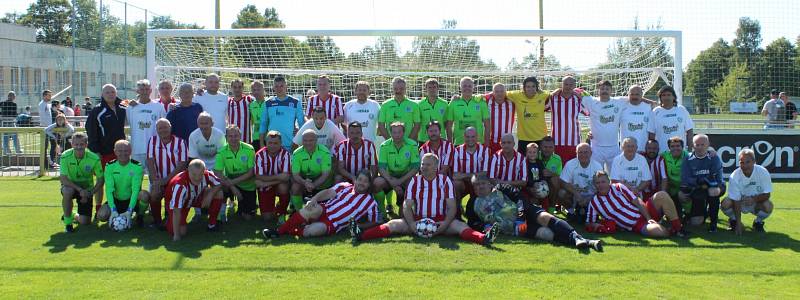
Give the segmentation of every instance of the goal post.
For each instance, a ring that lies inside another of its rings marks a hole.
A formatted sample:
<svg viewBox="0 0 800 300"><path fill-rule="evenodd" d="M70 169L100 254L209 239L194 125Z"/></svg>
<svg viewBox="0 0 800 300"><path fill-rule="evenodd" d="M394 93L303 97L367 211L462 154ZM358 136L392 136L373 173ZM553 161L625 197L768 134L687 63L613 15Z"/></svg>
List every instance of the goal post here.
<svg viewBox="0 0 800 300"><path fill-rule="evenodd" d="M349 99L353 97L353 88L356 81L365 80L372 84L372 96L379 101L393 97L389 82L393 76L404 76L408 81L407 95L412 98L424 97L423 80L433 77L439 80L441 88L440 95L447 98L458 91L458 79L468 75L476 79L476 92L489 92L495 82L506 83L508 90L517 89L525 76L536 76L544 89L555 89L562 76L572 75L578 78L578 85L594 92L596 81L607 80L613 82L615 95L624 95L630 85L638 84L652 93L663 84L674 85L680 102L682 91L682 31L658 30L476 30L454 29L430 30L302 30L280 29L169 29L147 31L147 51L148 79L155 83L162 79L199 84L205 74L213 72L221 74L223 86L235 78L244 79L246 91L251 80L267 81L281 74L289 80L290 94L302 94L309 89L315 89L314 79L322 73L331 77L332 91ZM540 41L544 41L544 56L540 56ZM272 84L264 82L269 95Z"/></svg>

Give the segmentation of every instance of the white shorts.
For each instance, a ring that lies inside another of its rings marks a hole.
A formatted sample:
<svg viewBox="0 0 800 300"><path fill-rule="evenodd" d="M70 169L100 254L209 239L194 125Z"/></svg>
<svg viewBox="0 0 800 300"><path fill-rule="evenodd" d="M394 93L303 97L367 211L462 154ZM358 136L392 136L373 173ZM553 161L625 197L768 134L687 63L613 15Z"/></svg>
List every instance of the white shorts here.
<svg viewBox="0 0 800 300"><path fill-rule="evenodd" d="M600 163L607 170L605 171L610 171L610 167L615 157L619 155L621 151L619 146L603 146L591 145L592 153L592 159Z"/></svg>

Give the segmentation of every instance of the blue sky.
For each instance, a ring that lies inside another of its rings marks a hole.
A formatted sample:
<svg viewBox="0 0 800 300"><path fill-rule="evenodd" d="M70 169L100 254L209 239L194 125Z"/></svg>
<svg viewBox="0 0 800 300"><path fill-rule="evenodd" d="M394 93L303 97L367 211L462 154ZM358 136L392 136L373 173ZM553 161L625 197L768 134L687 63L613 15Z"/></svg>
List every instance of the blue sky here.
<svg viewBox="0 0 800 300"><path fill-rule="evenodd" d="M681 30L684 38L683 65L720 37L729 41L733 39L739 17L745 16L761 21L764 45L779 37L788 37L793 43L800 32L800 0L727 1L720 0L620 1L574 0L562 1L544 0L544 25L546 29L631 29L634 19L638 17L641 25L652 25L660 21L664 29ZM284 1L222 0L221 28L229 28L239 10L247 4L255 4L261 10L269 6L275 7L288 29L439 29L444 19L455 19L460 29L538 29L538 0L500 0L490 1L458 0L423 1L415 0L393 1L368 0L312 1L297 0ZM214 0L171 1L157 0L129 0L130 4L150 9L156 14L169 15L183 22L197 23L208 28L214 27ZM555 45L545 48L549 55L556 53L562 64L573 66L589 66L603 59L607 41L581 51L562 49ZM503 50L486 47L481 51L483 56L492 58L502 66L511 57L526 53L525 49ZM4 12L24 11L32 1L1 0ZM112 8L112 13L122 18L122 5L116 1L105 0ZM129 7L128 13L130 21L143 18L143 12ZM346 51L359 49L362 45L343 43L339 45ZM534 48L529 44L522 44L520 47Z"/></svg>

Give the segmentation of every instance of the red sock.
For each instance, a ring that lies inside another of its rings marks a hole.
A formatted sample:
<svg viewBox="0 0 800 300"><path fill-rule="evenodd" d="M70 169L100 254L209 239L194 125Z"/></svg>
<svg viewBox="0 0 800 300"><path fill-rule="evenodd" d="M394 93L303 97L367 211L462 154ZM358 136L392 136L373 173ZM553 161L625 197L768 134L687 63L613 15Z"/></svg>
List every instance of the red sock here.
<svg viewBox="0 0 800 300"><path fill-rule="evenodd" d="M370 228L363 232L361 236L361 240L368 240L380 238L384 238L390 236L391 232L388 226L384 224L378 226Z"/></svg>
<svg viewBox="0 0 800 300"><path fill-rule="evenodd" d="M671 232L677 232L681 230L682 228L682 224L679 218L674 220L670 221L672 226L671 228Z"/></svg>
<svg viewBox="0 0 800 300"><path fill-rule="evenodd" d="M301 214L296 212L291 215L287 221L278 228L278 233L281 234L292 234L291 232L293 229L300 228L306 220L300 215Z"/></svg>
<svg viewBox="0 0 800 300"><path fill-rule="evenodd" d="M223 203L223 199L221 198L214 198L211 202L209 209L208 207L209 219L209 225L216 225L217 223L217 217L219 214L221 207Z"/></svg>
<svg viewBox="0 0 800 300"><path fill-rule="evenodd" d="M289 234L292 235L300 237L303 237L304 228L305 227L301 225L300 227L294 228L289 231Z"/></svg>
<svg viewBox="0 0 800 300"><path fill-rule="evenodd" d="M287 209L290 201L290 197L289 194L279 194L278 196L279 200L278 205L276 210L276 214L280 215L284 215L287 213Z"/></svg>
<svg viewBox="0 0 800 300"><path fill-rule="evenodd" d="M96 206L95 204L95 211L97 214L100 210L102 205L101 204L97 204Z"/></svg>
<svg viewBox="0 0 800 300"><path fill-rule="evenodd" d="M541 205L544 210L548 210L550 206L549 199L547 198L545 198L541 200Z"/></svg>
<svg viewBox="0 0 800 300"><path fill-rule="evenodd" d="M258 191L258 199L259 209L262 215L267 213L271 213L275 211L275 192L271 190L269 191Z"/></svg>
<svg viewBox="0 0 800 300"><path fill-rule="evenodd" d="M473 242L478 244L482 244L485 236L485 234L481 233L470 228L466 228L460 233L460 237L464 240Z"/></svg>
<svg viewBox="0 0 800 300"><path fill-rule="evenodd" d="M163 223L162 222L161 202L160 198L158 201L152 202L150 203L150 207L152 218L153 216L154 223L159 224Z"/></svg>

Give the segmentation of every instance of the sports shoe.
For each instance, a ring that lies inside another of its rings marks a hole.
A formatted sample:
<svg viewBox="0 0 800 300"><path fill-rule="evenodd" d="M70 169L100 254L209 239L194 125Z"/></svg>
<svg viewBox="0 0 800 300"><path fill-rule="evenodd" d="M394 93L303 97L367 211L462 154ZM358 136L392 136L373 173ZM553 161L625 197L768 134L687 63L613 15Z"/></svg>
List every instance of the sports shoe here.
<svg viewBox="0 0 800 300"><path fill-rule="evenodd" d="M578 237L575 238L575 247L578 249L584 249L588 248L589 244L589 242L587 239L578 236Z"/></svg>
<svg viewBox="0 0 800 300"><path fill-rule="evenodd" d="M764 226L764 222L758 222L754 221L752 225L754 231L757 232L765 232Z"/></svg>
<svg viewBox="0 0 800 300"><path fill-rule="evenodd" d="M689 232L684 229L678 230L680 231L675 232L675 234L677 237L685 239L689 237Z"/></svg>
<svg viewBox="0 0 800 300"><path fill-rule="evenodd" d="M144 216L142 215L137 215L137 216L134 221L134 224L137 226L135 227L143 228L144 226Z"/></svg>
<svg viewBox="0 0 800 300"><path fill-rule="evenodd" d="M65 226L65 232L70 233L74 232L74 228L72 224L70 224Z"/></svg>
<svg viewBox="0 0 800 300"><path fill-rule="evenodd" d="M193 223L201 221L201 217L202 218L200 214L195 214L189 222L189 223Z"/></svg>
<svg viewBox="0 0 800 300"><path fill-rule="evenodd" d="M729 226L728 230L731 231L735 231L737 223L737 221L730 218L728 222Z"/></svg>
<svg viewBox="0 0 800 300"><path fill-rule="evenodd" d="M598 252L603 252L603 244L602 240L589 240L588 245L588 246Z"/></svg>
<svg viewBox="0 0 800 300"><path fill-rule="evenodd" d="M262 235L265 239L269 239L278 238L279 236L279 235L276 230L268 229L270 228L266 228L262 230Z"/></svg>
<svg viewBox="0 0 800 300"><path fill-rule="evenodd" d="M351 218L349 222L349 230L351 237L351 243L353 244L357 244L361 239L362 230L357 225L355 218Z"/></svg>
<svg viewBox="0 0 800 300"><path fill-rule="evenodd" d="M220 227L221 227L220 224L213 225L209 224L207 227L207 231L210 232L215 232L219 231Z"/></svg>
<svg viewBox="0 0 800 300"><path fill-rule="evenodd" d="M483 245L488 247L489 246L494 242L499 232L499 226L497 222L496 222L492 224L491 224L489 228L485 231L485 235L483 241Z"/></svg>
<svg viewBox="0 0 800 300"><path fill-rule="evenodd" d="M713 223L709 225L708 232L711 233L716 233L718 229L716 223Z"/></svg>

